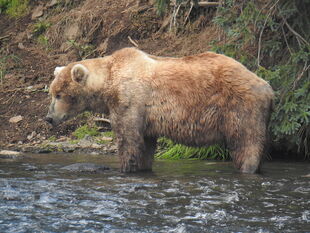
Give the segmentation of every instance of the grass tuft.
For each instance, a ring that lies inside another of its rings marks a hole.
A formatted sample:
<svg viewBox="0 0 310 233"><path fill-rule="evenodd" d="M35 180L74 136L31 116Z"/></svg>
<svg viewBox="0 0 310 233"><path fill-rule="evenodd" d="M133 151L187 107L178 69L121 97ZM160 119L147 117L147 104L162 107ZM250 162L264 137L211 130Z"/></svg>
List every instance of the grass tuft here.
<svg viewBox="0 0 310 233"><path fill-rule="evenodd" d="M78 139L82 139L86 136L88 135L89 136L98 136L100 133L96 127L89 127L88 125L84 125L78 128L73 132L73 136L74 136Z"/></svg>
<svg viewBox="0 0 310 233"><path fill-rule="evenodd" d="M189 147L179 144L176 144L172 141L168 139L164 138L160 138L158 141L158 151L155 156L156 158L165 159L177 160L180 159L193 159L208 160L206 159L213 160L227 160L231 157L229 157L229 153L227 149L223 149L220 145L214 145L207 147L203 148Z"/></svg>
<svg viewBox="0 0 310 233"><path fill-rule="evenodd" d="M4 12L5 13L10 16L16 18L18 18L24 15L27 11L29 0L0 0L0 13Z"/></svg>

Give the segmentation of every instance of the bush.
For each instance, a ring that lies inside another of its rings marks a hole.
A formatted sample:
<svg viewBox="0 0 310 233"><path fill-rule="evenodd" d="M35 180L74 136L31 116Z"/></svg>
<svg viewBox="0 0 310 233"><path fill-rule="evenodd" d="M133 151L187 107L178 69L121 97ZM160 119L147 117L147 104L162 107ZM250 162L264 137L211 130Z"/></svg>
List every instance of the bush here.
<svg viewBox="0 0 310 233"><path fill-rule="evenodd" d="M16 17L17 18L25 14L27 9L29 0L0 0L0 14L4 12L5 13L12 17Z"/></svg>
<svg viewBox="0 0 310 233"><path fill-rule="evenodd" d="M303 157L310 158L310 124L310 66L309 62L310 54L310 20L309 16L310 6L310 0L298 1L300 0L275 0L267 1L225 0L222 6L218 7L216 15L213 19L213 24L217 26L222 35L222 41L213 41L211 45L213 51L235 58L251 70L269 82L275 91L276 97L274 104L274 111L271 118L270 130L272 135L273 147L274 152L289 152L291 157ZM189 153L190 149L167 143L166 150L171 157L175 157L176 150L178 154L184 154ZM163 12L168 9L169 0L157 0L157 8L159 12Z"/></svg>
<svg viewBox="0 0 310 233"><path fill-rule="evenodd" d="M89 127L88 125L84 125L78 128L73 132L73 136L74 136L78 139L82 139L86 136L88 135L89 136L98 136L100 133L97 128L93 127Z"/></svg>
<svg viewBox="0 0 310 233"><path fill-rule="evenodd" d="M227 4L218 9L218 13L213 21L218 27L222 29L227 41L225 44L218 42L214 42L213 46L213 50L235 58L255 72L261 77L270 82L276 94L275 106L271 121L271 131L275 143L273 147L277 150L289 150L299 155L303 154L309 158L310 118L310 81L309 64L310 52L309 35L310 21L308 16L310 0L298 1L283 0L285 1L270 1L264 8L260 8L257 1L241 1L243 4Z"/></svg>

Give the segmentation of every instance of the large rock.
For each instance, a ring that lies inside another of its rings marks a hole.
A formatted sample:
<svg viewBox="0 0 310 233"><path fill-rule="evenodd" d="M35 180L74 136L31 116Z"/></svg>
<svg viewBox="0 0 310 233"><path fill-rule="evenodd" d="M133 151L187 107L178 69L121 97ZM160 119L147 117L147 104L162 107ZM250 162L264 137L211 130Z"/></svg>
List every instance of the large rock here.
<svg viewBox="0 0 310 233"><path fill-rule="evenodd" d="M95 164L91 163L75 163L61 168L62 170L66 170L72 172L84 172L95 173L99 173L110 169L109 167L102 165Z"/></svg>
<svg viewBox="0 0 310 233"><path fill-rule="evenodd" d="M0 153L0 158L11 159L15 159L23 157L23 154L21 152L8 150L1 150Z"/></svg>

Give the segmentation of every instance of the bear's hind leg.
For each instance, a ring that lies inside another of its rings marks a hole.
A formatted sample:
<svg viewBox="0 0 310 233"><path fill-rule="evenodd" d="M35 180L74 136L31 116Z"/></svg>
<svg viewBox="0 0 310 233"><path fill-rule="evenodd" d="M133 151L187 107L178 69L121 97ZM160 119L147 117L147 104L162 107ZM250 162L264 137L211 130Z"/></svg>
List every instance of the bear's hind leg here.
<svg viewBox="0 0 310 233"><path fill-rule="evenodd" d="M243 173L256 173L260 172L260 168L263 156L266 151L266 147L268 135L268 114L262 114L265 112L260 108L252 110L247 110L245 113L247 114L230 114L228 117L226 129L226 142L235 166L238 169ZM242 110L238 110L237 112L242 112Z"/></svg>
<svg viewBox="0 0 310 233"><path fill-rule="evenodd" d="M260 171L260 167L261 163L262 153L259 145L248 145L241 149L242 150L237 151L235 157L234 162L238 168L239 168L242 173L257 173Z"/></svg>
<svg viewBox="0 0 310 233"><path fill-rule="evenodd" d="M230 150L231 155L235 166L237 168L243 173L257 173L260 171L260 167L263 153L264 149L264 143L258 142L245 142L247 143L242 143L235 145L233 149Z"/></svg>
<svg viewBox="0 0 310 233"><path fill-rule="evenodd" d="M155 138L144 137L144 148L140 163L139 170L152 170L152 166L154 155L156 148L157 143L157 139Z"/></svg>
<svg viewBox="0 0 310 233"><path fill-rule="evenodd" d="M233 139L229 141L228 146L229 151L234 163L235 167L241 171L239 172L246 173L255 173L259 172L262 158L263 156L266 139L264 130L254 130L252 127L252 131L250 130L246 131L238 137Z"/></svg>

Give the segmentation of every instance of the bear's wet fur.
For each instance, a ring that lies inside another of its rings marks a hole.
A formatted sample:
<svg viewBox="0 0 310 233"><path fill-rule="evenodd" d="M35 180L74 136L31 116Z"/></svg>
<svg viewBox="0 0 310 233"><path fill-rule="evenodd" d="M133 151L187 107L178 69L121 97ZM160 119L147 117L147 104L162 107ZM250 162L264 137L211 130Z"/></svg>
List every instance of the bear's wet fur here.
<svg viewBox="0 0 310 233"><path fill-rule="evenodd" d="M258 173L266 147L268 138L268 127L274 94L269 84L251 72L239 62L226 56L210 52L180 58L160 57L149 55L135 48L124 48L107 57L79 61L60 68L55 69L55 78L51 85L50 90L52 101L47 118L53 123L57 124L86 110L108 113L117 140L122 172L133 172L152 169L153 158L156 147L157 138L164 136L171 139L175 142L191 146L206 146L221 142L225 143L229 150L236 168L245 173Z"/></svg>

